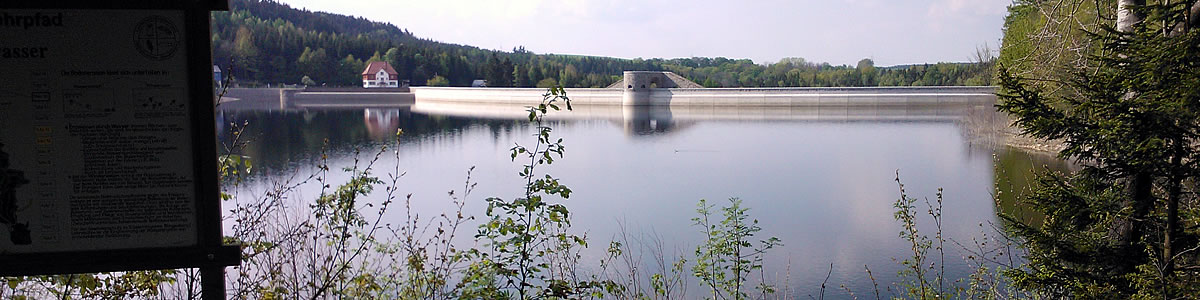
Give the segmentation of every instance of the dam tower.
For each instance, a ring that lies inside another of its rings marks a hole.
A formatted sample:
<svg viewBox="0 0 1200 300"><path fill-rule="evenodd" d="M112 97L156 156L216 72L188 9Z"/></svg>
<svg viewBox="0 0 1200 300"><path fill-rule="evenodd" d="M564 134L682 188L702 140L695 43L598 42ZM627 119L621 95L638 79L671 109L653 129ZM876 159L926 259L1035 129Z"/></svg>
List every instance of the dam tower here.
<svg viewBox="0 0 1200 300"><path fill-rule="evenodd" d="M615 84L619 84L623 91L623 95L622 104L626 106L633 106L656 105L659 103L653 103L653 92L658 89L677 88L703 88L703 86L671 72L653 71L623 71L623 80Z"/></svg>

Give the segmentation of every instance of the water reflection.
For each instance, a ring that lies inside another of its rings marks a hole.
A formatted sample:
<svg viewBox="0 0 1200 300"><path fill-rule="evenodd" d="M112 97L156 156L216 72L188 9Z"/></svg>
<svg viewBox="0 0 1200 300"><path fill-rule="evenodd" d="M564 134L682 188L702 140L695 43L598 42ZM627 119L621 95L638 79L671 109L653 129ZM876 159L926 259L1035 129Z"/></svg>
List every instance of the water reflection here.
<svg viewBox="0 0 1200 300"><path fill-rule="evenodd" d="M403 129L404 135L400 137L402 141L409 142L418 141L429 136L435 136L461 131L465 128L482 125L502 129L518 123L510 120L479 120L457 117L433 116L411 112L408 108L351 109L258 110L221 110L217 112L218 142L222 145L232 145L235 138L248 144L239 154L252 157L259 172L271 172L284 171L299 161L318 156L321 151L345 151L357 147L364 148L395 141L397 129ZM243 130L240 135L233 135L233 129Z"/></svg>
<svg viewBox="0 0 1200 300"><path fill-rule="evenodd" d="M638 106L576 105L572 111L561 111L548 114L546 119L573 120L583 120L604 119L611 120L667 118L673 120L718 121L811 121L832 122L855 121L952 122L962 119L968 110L987 106L965 104L961 105L947 104L949 105L928 105L802 106L780 107L754 106ZM521 120L528 116L525 106L504 104L490 104L447 102L418 102L412 106L412 112L433 115L467 117L485 119L504 119Z"/></svg>
<svg viewBox="0 0 1200 300"><path fill-rule="evenodd" d="M869 264L882 285L892 282L898 268L892 258L905 258L907 246L896 235L900 228L892 218L892 203L898 195L894 179L898 169L913 197L932 197L939 186L945 188L946 236L967 243L981 231L977 224L996 221L995 212L1020 209L1013 200L991 198L998 188L1016 190L1023 188L1034 165L1054 162L1053 158L1037 158L1021 152L970 144L963 135L961 107L797 107L766 109L751 107L575 107L575 111L550 114L554 135L563 137L568 148L566 158L546 169L575 190L569 202L577 229L587 231L593 245L603 245L619 232L614 222L625 222L633 233L658 233L670 252L688 252L702 239L690 222L697 200L704 198L718 204L727 197L741 197L763 228L762 236L779 236L787 245L764 261L772 272L791 266L793 288L806 295L822 282L831 262L835 265L830 281L859 291L871 289L861 266ZM353 149L378 150L399 128L404 130L398 150L401 157L380 162L386 166L397 164L409 174L398 188L414 195L413 209L432 214L449 211L445 191L461 188L466 168L475 167L476 197L519 195L523 182L514 174L521 168L506 152L515 143L528 143L536 129L528 124L523 106L431 105L416 104L410 108L327 110L224 110L220 117L226 122L248 124L247 135L256 139L244 153L255 158L257 174L245 188L255 190L302 168L323 150L329 153L331 169L353 163ZM957 278L969 273L956 248L947 253L947 272ZM484 209L479 201L469 201L465 211L478 216ZM600 246L584 254L588 260L604 254ZM331 173L331 181L345 180L339 174Z"/></svg>
<svg viewBox="0 0 1200 300"><path fill-rule="evenodd" d="M980 105L934 105L822 106L771 107L757 106L589 106L576 105L572 111L554 112L546 116L547 120L607 120L619 124L628 137L652 135L661 135L688 128L699 122L725 121L816 122L958 122L966 116L966 111L979 109ZM524 120L527 116L526 107L517 105L446 102L418 102L411 109L414 113L438 116L459 117L490 120Z"/></svg>
<svg viewBox="0 0 1200 300"><path fill-rule="evenodd" d="M375 140L379 141L394 138L400 126L400 120L402 114L406 115L410 114L408 108L399 109L399 108L368 108L363 110L363 121L369 135Z"/></svg>
<svg viewBox="0 0 1200 300"><path fill-rule="evenodd" d="M1020 202L1032 193L1031 188L1035 183L1037 176L1049 172L1068 172L1079 169L1078 165L1062 160L1049 153L1030 153L1007 147L995 150L995 192L996 204L999 212L1011 216L1028 224L1036 224L1042 221L1043 216Z"/></svg>
<svg viewBox="0 0 1200 300"><path fill-rule="evenodd" d="M622 123L624 130L627 134L632 136L661 134L669 132L676 129L679 124L673 119L671 111L669 107L661 106L625 106L622 111L623 115Z"/></svg>

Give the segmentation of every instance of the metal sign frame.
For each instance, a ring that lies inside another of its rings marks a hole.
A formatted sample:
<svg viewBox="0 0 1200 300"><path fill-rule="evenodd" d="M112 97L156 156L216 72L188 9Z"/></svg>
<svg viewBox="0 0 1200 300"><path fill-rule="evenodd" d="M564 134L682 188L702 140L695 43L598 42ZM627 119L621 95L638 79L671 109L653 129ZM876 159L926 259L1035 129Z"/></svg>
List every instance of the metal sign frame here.
<svg viewBox="0 0 1200 300"><path fill-rule="evenodd" d="M189 101L193 104L189 107L193 159L197 246L183 247L15 254L0 255L0 276L16 276L187 268L200 268L204 299L224 299L224 266L239 265L241 257L240 246L225 245L223 241L216 146L215 109L213 104L211 44L210 37L210 11L229 10L226 0L194 0L172 1L130 0L64 1L35 1L0 2L0 9L39 9L174 10L183 12L187 71L186 77Z"/></svg>

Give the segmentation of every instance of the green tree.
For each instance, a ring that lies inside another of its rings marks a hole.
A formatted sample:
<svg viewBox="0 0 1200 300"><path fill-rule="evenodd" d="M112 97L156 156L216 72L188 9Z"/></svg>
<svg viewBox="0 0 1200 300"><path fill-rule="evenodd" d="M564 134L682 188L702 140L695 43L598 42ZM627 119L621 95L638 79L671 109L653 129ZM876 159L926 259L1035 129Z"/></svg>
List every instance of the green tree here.
<svg viewBox="0 0 1200 300"><path fill-rule="evenodd" d="M488 59L484 67L485 68L484 79L487 80L488 87L511 87L513 84L513 64L506 58L500 59L495 52Z"/></svg>
<svg viewBox="0 0 1200 300"><path fill-rule="evenodd" d="M320 74L325 74L326 69L329 64L329 59L324 49L320 48L316 50L306 47L297 60L298 67L305 76Z"/></svg>
<svg viewBox="0 0 1200 300"><path fill-rule="evenodd" d="M365 67L365 63L361 60L357 59L352 55L348 55L338 62L337 73L335 76L337 80L336 84L341 85L361 85L361 73Z"/></svg>
<svg viewBox="0 0 1200 300"><path fill-rule="evenodd" d="M859 73L861 77L859 83L862 86L874 86L878 84L876 78L878 75L878 71L875 66L873 60L869 59L863 59L858 62L856 69Z"/></svg>
<svg viewBox="0 0 1200 300"><path fill-rule="evenodd" d="M429 79L426 83L427 86L429 86L444 87L449 86L449 80L444 77L439 75L435 75L435 76Z"/></svg>
<svg viewBox="0 0 1200 300"><path fill-rule="evenodd" d="M520 64L514 64L513 67L512 75L514 79L513 86L516 87L529 87L533 84L528 78L522 68Z"/></svg>
<svg viewBox="0 0 1200 300"><path fill-rule="evenodd" d="M406 76L410 75L410 70L406 60L402 56L400 48L392 47L385 52L383 56L383 60L393 66L393 67L400 75L402 80Z"/></svg>
<svg viewBox="0 0 1200 300"><path fill-rule="evenodd" d="M240 27L236 32L234 40L234 58L236 59L238 67L234 69L246 75L257 73L260 69L260 63L262 60L259 49L256 44L253 31L246 27ZM252 76L244 76L249 78Z"/></svg>
<svg viewBox="0 0 1200 300"><path fill-rule="evenodd" d="M548 88L557 86L558 84L557 80L555 78L549 77L551 78L545 78L537 82L536 87L539 88Z"/></svg>
<svg viewBox="0 0 1200 300"><path fill-rule="evenodd" d="M1046 218L1039 224L1021 224L1015 216L1009 216L1015 233L1026 240L1029 261L1025 269L1010 272L1017 286L1059 296L1078 298L1118 298L1141 297L1166 298L1200 294L1200 262L1194 250L1198 245L1198 215L1194 182L1200 170L1197 166L1200 102L1200 30L1191 30L1200 11L1194 0L1123 6L1117 24L1136 19L1130 27L1106 25L1103 32L1088 33L1107 54L1090 57L1092 68L1073 71L1066 83L1047 85L1047 89L1071 89L1076 93L1054 93L1032 85L1003 66L999 74L1002 87L1000 110L1012 114L1026 135L1061 141L1066 146L1059 156L1086 162L1084 170L1068 175L1048 174L1039 179L1032 196L1025 200Z"/></svg>
<svg viewBox="0 0 1200 300"><path fill-rule="evenodd" d="M377 51L365 62L367 63L380 61L384 61L384 60L381 54Z"/></svg>

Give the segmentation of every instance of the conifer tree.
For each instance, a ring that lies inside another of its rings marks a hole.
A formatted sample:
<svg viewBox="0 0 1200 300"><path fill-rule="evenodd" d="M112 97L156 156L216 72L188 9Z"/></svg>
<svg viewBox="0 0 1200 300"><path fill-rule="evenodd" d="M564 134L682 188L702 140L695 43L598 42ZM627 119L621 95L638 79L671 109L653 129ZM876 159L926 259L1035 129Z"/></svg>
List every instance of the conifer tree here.
<svg viewBox="0 0 1200 300"><path fill-rule="evenodd" d="M1040 224L1024 224L1009 216L1015 234L1026 240L1028 264L1009 273L1018 286L1061 297L1084 298L1174 297L1200 294L1200 262L1197 255L1198 239L1197 185L1200 125L1200 30L1194 30L1196 0L1121 6L1138 21L1130 27L1106 26L1103 31L1088 34L1102 45L1102 51L1091 56L1097 68L1073 70L1069 80L1058 85L1078 92L1062 97L1033 87L1001 66L999 79L1003 90L998 109L1012 115L1024 133L1035 137L1061 141L1065 147L1058 155L1082 162L1086 167L1070 175L1048 174L1041 177L1027 203L1046 216Z"/></svg>

